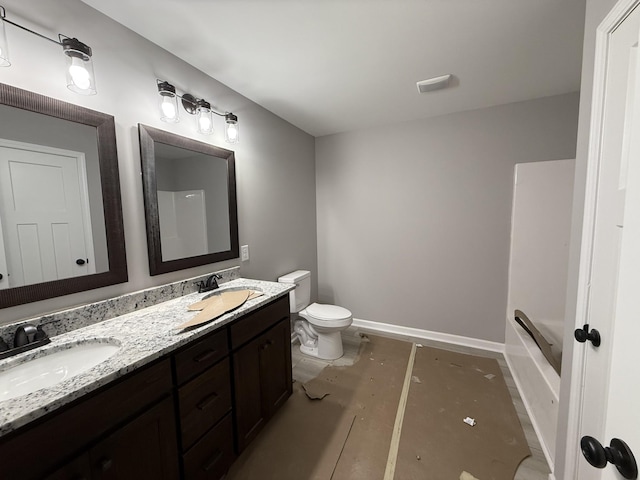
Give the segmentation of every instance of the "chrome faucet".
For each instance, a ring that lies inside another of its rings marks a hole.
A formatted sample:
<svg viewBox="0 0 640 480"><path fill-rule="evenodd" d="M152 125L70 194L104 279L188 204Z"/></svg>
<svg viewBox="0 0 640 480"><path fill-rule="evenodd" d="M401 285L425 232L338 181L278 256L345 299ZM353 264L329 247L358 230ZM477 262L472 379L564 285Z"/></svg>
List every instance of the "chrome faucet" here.
<svg viewBox="0 0 640 480"><path fill-rule="evenodd" d="M36 327L30 324L26 324L17 328L14 337L14 348L22 347L22 346L31 344L48 338L41 326Z"/></svg>
<svg viewBox="0 0 640 480"><path fill-rule="evenodd" d="M18 327L14 335L13 342L13 348L9 349L7 343L0 340L0 360L47 344L51 342L51 340L41 326L36 327L30 324L26 324Z"/></svg>
<svg viewBox="0 0 640 480"><path fill-rule="evenodd" d="M216 280L222 279L222 276L218 274L213 274L207 278L206 281L201 281L196 283L199 288L198 292L201 293L207 292L213 290L220 288Z"/></svg>

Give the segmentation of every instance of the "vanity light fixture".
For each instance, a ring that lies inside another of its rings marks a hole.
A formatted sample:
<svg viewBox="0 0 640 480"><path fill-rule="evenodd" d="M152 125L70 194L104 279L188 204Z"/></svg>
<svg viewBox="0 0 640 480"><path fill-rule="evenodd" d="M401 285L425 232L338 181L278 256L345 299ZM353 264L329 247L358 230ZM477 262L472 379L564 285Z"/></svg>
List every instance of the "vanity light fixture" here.
<svg viewBox="0 0 640 480"><path fill-rule="evenodd" d="M93 95L97 93L95 85L95 80L92 61L92 51L89 46L81 42L76 38L71 38L61 34L58 35L58 41L29 29L6 18L6 11L4 7L0 5L0 66L10 66L11 64L8 50L8 46L4 24L8 23L62 47L66 62L66 69L67 87L74 92L85 95Z"/></svg>
<svg viewBox="0 0 640 480"><path fill-rule="evenodd" d="M158 89L160 98L159 101L161 120L170 123L174 123L179 122L177 98L175 87L167 82L158 82Z"/></svg>
<svg viewBox="0 0 640 480"><path fill-rule="evenodd" d="M179 121L178 97L180 98L183 107L186 112L196 116L197 131L202 134L212 134L214 131L213 114L220 116L225 117L225 141L228 143L238 143L239 139L238 121L238 117L230 112L221 113L212 108L210 103L204 99L198 98L188 93L185 93L181 95L177 93L175 87L166 81L157 79L157 85L159 97L160 120L170 123L175 123Z"/></svg>
<svg viewBox="0 0 640 480"><path fill-rule="evenodd" d="M239 142L239 131L237 121L237 116L232 113L225 114L225 139L227 143L235 144Z"/></svg>

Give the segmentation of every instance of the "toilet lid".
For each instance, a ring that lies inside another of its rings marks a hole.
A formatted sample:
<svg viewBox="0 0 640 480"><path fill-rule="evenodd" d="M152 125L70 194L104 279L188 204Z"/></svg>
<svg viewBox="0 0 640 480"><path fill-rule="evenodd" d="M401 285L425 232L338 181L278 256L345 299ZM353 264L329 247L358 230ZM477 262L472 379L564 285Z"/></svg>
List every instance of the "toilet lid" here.
<svg viewBox="0 0 640 480"><path fill-rule="evenodd" d="M306 309L307 313L311 316L321 320L344 320L352 317L352 313L347 309L339 306L314 303Z"/></svg>

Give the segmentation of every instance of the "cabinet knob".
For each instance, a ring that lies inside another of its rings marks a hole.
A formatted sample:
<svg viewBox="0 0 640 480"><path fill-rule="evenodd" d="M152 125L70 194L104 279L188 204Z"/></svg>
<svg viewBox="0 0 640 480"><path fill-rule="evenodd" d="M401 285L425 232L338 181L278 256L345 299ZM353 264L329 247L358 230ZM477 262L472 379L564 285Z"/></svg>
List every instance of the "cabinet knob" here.
<svg viewBox="0 0 640 480"><path fill-rule="evenodd" d="M111 467L112 467L113 463L112 459L108 458L103 458L100 462L99 466L101 471L104 472L108 471Z"/></svg>
<svg viewBox="0 0 640 480"><path fill-rule="evenodd" d="M270 339L261 345L261 350L265 350L266 349L270 346L274 344L274 341Z"/></svg>

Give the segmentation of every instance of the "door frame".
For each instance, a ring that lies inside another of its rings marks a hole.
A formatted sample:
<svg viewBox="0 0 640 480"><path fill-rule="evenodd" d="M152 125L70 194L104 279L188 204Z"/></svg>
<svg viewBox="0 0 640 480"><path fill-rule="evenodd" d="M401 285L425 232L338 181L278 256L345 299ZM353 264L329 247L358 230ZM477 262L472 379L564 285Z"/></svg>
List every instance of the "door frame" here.
<svg viewBox="0 0 640 480"><path fill-rule="evenodd" d="M640 3L640 0L619 0L596 29L596 39L589 138L587 157L587 169L580 256L579 264L575 322L574 328L579 328L588 323L590 279L594 241L597 199L598 195L598 177L601 157L606 85L606 75L610 37L615 30ZM567 415L567 436L563 451L558 448L556 452L564 456L564 478L575 478L581 456L580 444L583 398L583 386L586 373L585 368L586 348L572 348L569 393ZM572 330L571 335L567 334L565 338L565 345L570 343L575 347ZM607 363L611 363L611 352L607 352Z"/></svg>

